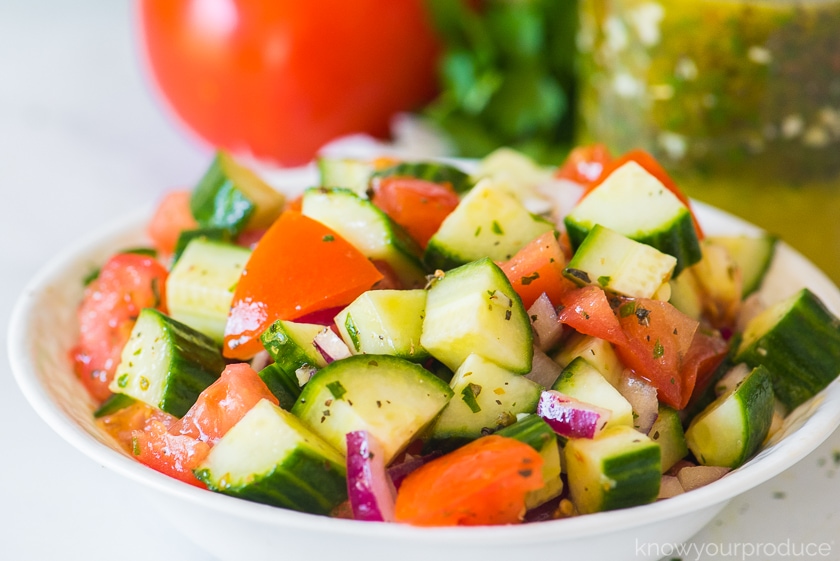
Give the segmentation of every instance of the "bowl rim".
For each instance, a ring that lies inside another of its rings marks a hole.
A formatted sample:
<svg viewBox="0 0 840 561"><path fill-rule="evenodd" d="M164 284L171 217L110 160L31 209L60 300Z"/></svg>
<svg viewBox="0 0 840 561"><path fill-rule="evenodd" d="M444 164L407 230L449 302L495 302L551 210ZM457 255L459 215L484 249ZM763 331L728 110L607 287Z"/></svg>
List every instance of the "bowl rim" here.
<svg viewBox="0 0 840 561"><path fill-rule="evenodd" d="M159 473L133 460L120 450L107 446L73 420L49 395L37 373L31 346L32 320L46 289L66 276L66 271L86 255L119 249L115 240L132 231L139 233L150 215L150 208L143 208L97 229L70 246L44 265L25 287L14 306L8 328L7 348L14 378L26 399L41 418L63 439L97 463L135 482L203 507L256 522L303 530L312 530L359 537L436 540L440 543L485 545L569 540L626 530L677 517L724 503L786 470L814 450L840 426L840 380L836 380L817 396L790 414L787 418L794 423L802 421L793 433L767 447L745 465L709 485L671 498L640 506L564 519L506 526L440 527L427 528L400 524L379 524L307 514L247 501L193 487ZM840 303L840 291L821 271L788 245L780 242L778 251L809 279L821 296L827 294ZM738 232L756 230L755 226L711 206L693 202L700 218L721 221ZM772 461L760 461L770 455Z"/></svg>

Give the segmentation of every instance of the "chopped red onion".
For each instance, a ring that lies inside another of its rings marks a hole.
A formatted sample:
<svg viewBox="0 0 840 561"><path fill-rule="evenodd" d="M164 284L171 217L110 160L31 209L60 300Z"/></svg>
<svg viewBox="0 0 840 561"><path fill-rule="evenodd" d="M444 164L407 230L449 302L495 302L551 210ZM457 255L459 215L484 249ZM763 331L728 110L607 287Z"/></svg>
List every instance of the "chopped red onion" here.
<svg viewBox="0 0 840 561"><path fill-rule="evenodd" d="M250 363L251 368L258 372L260 371L273 362L273 361L267 351L258 352L251 360Z"/></svg>
<svg viewBox="0 0 840 561"><path fill-rule="evenodd" d="M411 473L423 465L443 454L439 451L435 451L422 456L413 456L406 454L404 461L398 464L392 465L387 471L396 489L398 489L406 477Z"/></svg>
<svg viewBox="0 0 840 561"><path fill-rule="evenodd" d="M603 430L611 416L611 411L603 408L579 401L569 396L553 390L545 390L541 395L537 407L537 414L546 421L557 434L567 437L593 438Z"/></svg>
<svg viewBox="0 0 840 561"><path fill-rule="evenodd" d="M533 352L532 367L531 371L524 376L545 388L550 388L558 378L562 372L562 367L542 351L535 347Z"/></svg>
<svg viewBox="0 0 840 561"><path fill-rule="evenodd" d="M326 327L315 336L313 343L318 351L320 352L327 364L351 356L350 350L341 338L328 327Z"/></svg>
<svg viewBox="0 0 840 561"><path fill-rule="evenodd" d="M390 522L394 520L394 509L396 497L396 490L385 468L385 456L381 446L374 436L365 430L346 433L347 455L347 476L348 496L354 519L368 521Z"/></svg>
<svg viewBox="0 0 840 561"><path fill-rule="evenodd" d="M634 375L628 369L622 373L617 389L631 405L635 416L634 425L636 429L645 434L649 432L657 418L659 405L656 388L645 380Z"/></svg>
<svg viewBox="0 0 840 561"><path fill-rule="evenodd" d="M563 333L563 324L558 321L556 310L554 306L546 294L542 293L539 298L536 299L527 312L530 318L535 337L535 346L542 351L547 351L557 345L562 337Z"/></svg>
<svg viewBox="0 0 840 561"><path fill-rule="evenodd" d="M343 310L343 307L334 307L321 310L318 310L296 319L295 322L300 323L306 323L327 326L333 324L335 316L341 311Z"/></svg>
<svg viewBox="0 0 840 561"><path fill-rule="evenodd" d="M660 489L657 499L667 499L685 492L679 480L676 476L668 475L663 475L661 480Z"/></svg>
<svg viewBox="0 0 840 561"><path fill-rule="evenodd" d="M681 485L686 492L706 485L721 478L730 471L730 468L713 466L689 466L679 470L677 477Z"/></svg>

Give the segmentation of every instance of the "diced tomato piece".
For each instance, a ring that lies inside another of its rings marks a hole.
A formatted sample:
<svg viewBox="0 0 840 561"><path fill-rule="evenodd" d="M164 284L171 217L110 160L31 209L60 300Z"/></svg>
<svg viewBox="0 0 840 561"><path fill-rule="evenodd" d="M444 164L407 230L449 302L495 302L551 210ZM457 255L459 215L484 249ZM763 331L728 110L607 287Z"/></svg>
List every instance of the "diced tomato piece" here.
<svg viewBox="0 0 840 561"><path fill-rule="evenodd" d="M170 433L186 435L213 445L255 405L262 399L267 399L278 406L278 400L271 392L255 370L245 363L229 364L217 380L202 392L187 413L170 428Z"/></svg>
<svg viewBox="0 0 840 561"><path fill-rule="evenodd" d="M478 439L452 452L425 464L408 475L400 486L397 497L395 511L397 521L420 526L440 526L510 524L521 522L525 511L525 497L528 492L542 487L542 458L533 448L519 441L496 435L489 435Z"/></svg>
<svg viewBox="0 0 840 561"><path fill-rule="evenodd" d="M182 231L196 229L198 224L192 214L190 207L191 192L187 191L173 191L168 193L161 199L155 212L147 226L147 233L155 246L161 253L170 254L174 252L179 237Z"/></svg>
<svg viewBox="0 0 840 561"><path fill-rule="evenodd" d="M545 293L553 304L559 303L562 294L574 289L575 285L564 277L562 273L566 263L566 258L554 232L550 231L543 234L533 240L519 251L508 261L499 265L522 300L524 306L527 310L541 294Z"/></svg>
<svg viewBox="0 0 840 561"><path fill-rule="evenodd" d="M368 259L354 247L326 226L297 212L285 211L272 225L254 249L237 284L225 331L223 352L226 357L240 360L249 359L262 349L258 336L276 319L292 320L323 309L346 305L381 279L382 275Z"/></svg>
<svg viewBox="0 0 840 561"><path fill-rule="evenodd" d="M424 248L432 236L439 228L443 221L459 203L459 198L450 185L439 184L416 178L395 176L380 179L375 184L372 202L406 230L408 234Z"/></svg>
<svg viewBox="0 0 840 561"><path fill-rule="evenodd" d="M130 253L116 254L105 263L96 279L86 288L83 299L77 313L80 330L79 341L71 352L75 371L84 385L95 399L102 401L110 395L109 385L120 359L120 355L141 309L151 307L166 311L165 287L168 272L158 261L148 256Z"/></svg>
<svg viewBox="0 0 840 561"><path fill-rule="evenodd" d="M615 345L626 345L627 341L624 331L615 315L604 291L596 286L587 286L572 290L563 294L560 300L563 308L558 311L558 320L581 333L603 339Z"/></svg>
<svg viewBox="0 0 840 561"><path fill-rule="evenodd" d="M265 229L249 229L240 233L236 238L236 244L253 250L259 241L264 235L266 231Z"/></svg>
<svg viewBox="0 0 840 561"><path fill-rule="evenodd" d="M629 298L619 309L618 319L627 339L626 345L616 347L616 352L623 364L634 371L637 375L649 381L657 390L659 401L680 410L687 402L693 390L694 379L683 380L683 366L698 327L698 322L678 310L669 303L656 300L639 298L634 300Z"/></svg>
<svg viewBox="0 0 840 561"><path fill-rule="evenodd" d="M587 185L600 179L604 170L613 158L605 144L596 143L591 145L577 147L572 150L561 167L556 171L555 176L562 179L567 179L582 185Z"/></svg>
<svg viewBox="0 0 840 561"><path fill-rule="evenodd" d="M100 418L96 421L99 426L119 443L122 448L129 452L132 450L133 432L138 430L142 431L150 420L154 418L166 423L172 422L175 418L154 407L140 401L136 401L132 404Z"/></svg>
<svg viewBox="0 0 840 561"><path fill-rule="evenodd" d="M698 329L687 354L683 361L681 376L686 386L692 388L689 398L682 405L683 409L691 401L697 398L707 388L715 371L726 357L729 351L729 343L717 332L707 332L702 329Z"/></svg>
<svg viewBox="0 0 840 561"><path fill-rule="evenodd" d="M197 487L205 488L207 487L194 476L193 471L207 455L211 448L209 444L186 435L174 435L169 432L166 422L156 419L151 419L147 424L144 430L137 430L132 433L132 453L137 460L155 470Z"/></svg>
<svg viewBox="0 0 840 561"><path fill-rule="evenodd" d="M636 149L628 152L616 159L611 161L605 168L599 178L589 184L583 196L587 195L596 188L614 171L630 161L634 161L655 177L685 205L691 213L697 235L699 239L703 239L703 232L697 220L689 199L679 188L670 176L654 157L644 150Z"/></svg>
<svg viewBox="0 0 840 561"><path fill-rule="evenodd" d="M303 195L301 194L296 197L292 198L286 200L286 202L284 210L290 210L298 212L302 212Z"/></svg>

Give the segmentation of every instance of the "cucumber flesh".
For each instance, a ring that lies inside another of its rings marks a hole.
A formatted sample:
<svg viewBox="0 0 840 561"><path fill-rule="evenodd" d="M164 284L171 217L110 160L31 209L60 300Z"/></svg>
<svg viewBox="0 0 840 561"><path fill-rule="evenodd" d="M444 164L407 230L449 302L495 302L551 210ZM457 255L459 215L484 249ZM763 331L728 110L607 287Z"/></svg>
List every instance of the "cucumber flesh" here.
<svg viewBox="0 0 840 561"><path fill-rule="evenodd" d="M688 450L682 423L678 412L670 407L660 404L657 418L648 434L653 441L660 445L661 451L661 469L664 474L680 460L686 457Z"/></svg>
<svg viewBox="0 0 840 561"><path fill-rule="evenodd" d="M581 357L598 370L601 375L614 387L618 388L624 367L618 358L611 344L603 339L575 332L552 357L560 366L566 368L576 357Z"/></svg>
<svg viewBox="0 0 840 561"><path fill-rule="evenodd" d="M121 359L109 388L112 392L124 394L180 418L186 413L195 402L199 394L219 377L225 366L220 350L212 339L154 309L144 308L140 313L121 355Z"/></svg>
<svg viewBox="0 0 840 561"><path fill-rule="evenodd" d="M742 272L742 299L744 299L759 289L773 260L778 242L778 237L765 233L755 236L712 236L707 238L710 242L727 248L730 254Z"/></svg>
<svg viewBox="0 0 840 561"><path fill-rule="evenodd" d="M219 440L196 471L196 476L212 490L244 499L309 513L326 515L347 498L344 457L301 423L296 417L265 399L259 402Z"/></svg>
<svg viewBox="0 0 840 561"><path fill-rule="evenodd" d="M319 173L319 185L323 187L350 189L360 197L367 198L367 191L370 177L375 168L373 162L352 158L330 157L317 157L316 165Z"/></svg>
<svg viewBox="0 0 840 561"><path fill-rule="evenodd" d="M318 435L340 451L346 452L345 433L358 430L367 430L382 444L387 464L436 418L452 396L452 390L441 380L420 366L400 358L383 355L356 355L332 363L315 374L305 386L291 412L297 416Z"/></svg>
<svg viewBox="0 0 840 561"><path fill-rule="evenodd" d="M606 428L618 425L634 426L633 408L629 401L601 375L599 371L582 357L577 357L565 368L551 389L558 391L577 400L609 410L612 414L606 424Z"/></svg>

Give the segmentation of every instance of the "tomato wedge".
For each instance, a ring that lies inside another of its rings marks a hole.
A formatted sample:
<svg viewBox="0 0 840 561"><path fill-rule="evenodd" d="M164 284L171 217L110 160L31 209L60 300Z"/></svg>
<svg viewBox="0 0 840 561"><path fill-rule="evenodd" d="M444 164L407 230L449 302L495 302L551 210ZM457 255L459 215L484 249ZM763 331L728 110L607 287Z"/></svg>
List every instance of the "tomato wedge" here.
<svg viewBox="0 0 840 561"><path fill-rule="evenodd" d="M563 307L558 313L558 320L581 333L603 339L615 345L627 345L627 339L625 333L615 315L604 291L596 286L586 286L565 293L559 300Z"/></svg>
<svg viewBox="0 0 840 561"><path fill-rule="evenodd" d="M161 252L167 254L172 254L176 247L177 242L182 231L195 229L199 227L190 209L190 201L191 193L187 191L173 191L166 194L160 201L152 217L147 226L147 233L156 248Z"/></svg>
<svg viewBox="0 0 840 561"><path fill-rule="evenodd" d="M572 181L582 185L587 185L599 179L613 158L605 144L597 143L592 145L576 147L571 151L564 162L556 172L555 177Z"/></svg>
<svg viewBox="0 0 840 561"><path fill-rule="evenodd" d="M398 224L425 250L429 240L438 229L443 221L459 203L459 198L450 185L436 183L416 178L395 176L378 179L375 184L372 202Z"/></svg>
<svg viewBox="0 0 840 561"><path fill-rule="evenodd" d="M245 363L229 364L217 380L203 391L189 410L183 417L170 427L170 434L182 434L213 445L257 403L262 399L267 399L277 406L278 402L255 370Z"/></svg>
<svg viewBox="0 0 840 561"><path fill-rule="evenodd" d="M524 306L527 310L541 294L545 292L552 304L557 304L564 293L574 289L575 285L564 277L562 273L566 263L565 255L554 232L550 231L537 237L519 251L508 261L499 265L522 300Z"/></svg>
<svg viewBox="0 0 840 561"><path fill-rule="evenodd" d="M715 371L726 357L729 351L729 345L718 332L708 332L698 329L686 356L683 361L681 376L686 388L691 387L691 392L683 391L683 409L689 402L698 398L709 384Z"/></svg>
<svg viewBox="0 0 840 561"><path fill-rule="evenodd" d="M669 303L656 300L639 298L626 300L619 308L618 320L627 338L627 345L616 346L616 352L623 364L634 371L637 375L649 381L657 390L659 401L677 409L683 408L691 395L695 381L693 377L683 380L683 367L699 325L697 321L682 313Z"/></svg>
<svg viewBox="0 0 840 561"><path fill-rule="evenodd" d="M149 256L130 253L122 253L111 257L102 267L97 278L88 285L77 313L80 330L78 343L71 351L75 372L89 392L96 400L103 401L112 394L108 388L120 359L121 352L130 334L141 308L152 307L166 312L165 285L168 274L164 266Z"/></svg>
<svg viewBox="0 0 840 561"><path fill-rule="evenodd" d="M395 516L397 521L420 526L443 526L509 524L521 522L525 509L525 495L543 486L541 471L543 460L533 448L517 440L496 435L489 435L478 439L452 452L425 464L407 476L400 486L396 499Z"/></svg>
<svg viewBox="0 0 840 561"><path fill-rule="evenodd" d="M285 211L266 232L253 251L236 287L225 331L223 354L228 358L243 360L250 358L262 349L258 336L276 319L292 320L323 309L346 305L381 279L382 275L366 257L332 230L320 223L297 212Z"/></svg>
<svg viewBox="0 0 840 561"><path fill-rule="evenodd" d="M584 193L584 197L597 187L614 171L630 161L634 161L656 178L684 204L689 210L699 239L703 239L703 233L690 202L689 198L683 193L665 170L653 156L641 149L636 149L630 151L610 162L605 166L600 176L589 184Z"/></svg>
<svg viewBox="0 0 840 561"><path fill-rule="evenodd" d="M195 477L193 471L210 452L210 445L186 435L174 435L169 432L166 423L153 417L147 424L145 430L132 432L132 453L137 460L155 470L197 487L206 488L206 486Z"/></svg>

